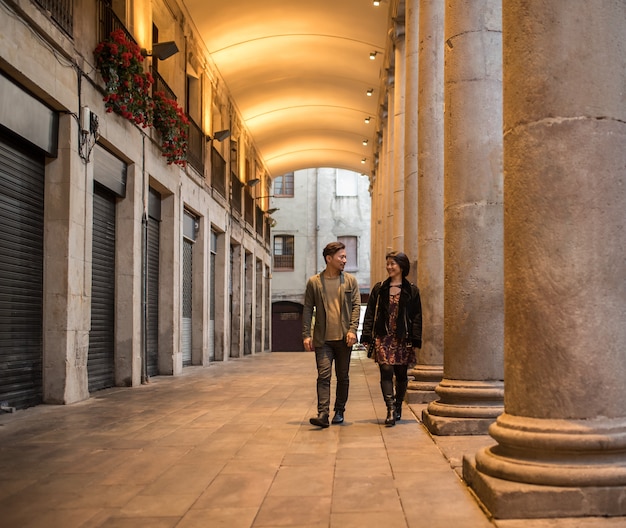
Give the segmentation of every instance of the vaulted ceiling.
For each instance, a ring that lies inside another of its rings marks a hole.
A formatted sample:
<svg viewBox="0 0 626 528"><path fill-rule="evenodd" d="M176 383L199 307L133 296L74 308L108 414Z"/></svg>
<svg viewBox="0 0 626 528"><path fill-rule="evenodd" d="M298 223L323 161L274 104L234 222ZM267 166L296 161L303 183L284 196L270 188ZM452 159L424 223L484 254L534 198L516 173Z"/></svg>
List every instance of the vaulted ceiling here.
<svg viewBox="0 0 626 528"><path fill-rule="evenodd" d="M370 0L184 0L187 8L244 121L269 172L272 177L303 168L328 167L343 168L369 174L372 168L372 148L376 135L376 120L379 104L379 89L389 22L390 0L382 0L378 7ZM369 89L374 89L372 96L366 95ZM377 58L369 59L374 51ZM371 116L369 124L364 121Z"/></svg>

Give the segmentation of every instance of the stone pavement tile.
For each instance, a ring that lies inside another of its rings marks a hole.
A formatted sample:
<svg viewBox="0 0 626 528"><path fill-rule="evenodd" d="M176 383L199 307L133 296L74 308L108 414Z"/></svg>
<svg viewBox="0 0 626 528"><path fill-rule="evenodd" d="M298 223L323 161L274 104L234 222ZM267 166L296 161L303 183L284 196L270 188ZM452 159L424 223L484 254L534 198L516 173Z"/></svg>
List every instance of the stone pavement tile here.
<svg viewBox="0 0 626 528"><path fill-rule="evenodd" d="M274 475L269 473L248 471L240 473L220 473L200 496L191 509L205 509L220 505L220 507L260 507L274 479Z"/></svg>
<svg viewBox="0 0 626 528"><path fill-rule="evenodd" d="M329 523L331 503L330 497L309 497L303 496L283 497L278 496L274 497L268 497L263 503L253 524L254 528L270 527L272 528L284 526L311 527L328 527Z"/></svg>
<svg viewBox="0 0 626 528"><path fill-rule="evenodd" d="M196 493L198 495L204 491L224 467L220 465L207 466L206 464L176 464L165 471L154 480L145 486L141 493L144 495L162 495L168 493L175 495L180 494Z"/></svg>
<svg viewBox="0 0 626 528"><path fill-rule="evenodd" d="M407 528L407 522L403 512L351 512L349 513L332 513L331 516L330 528ZM424 528L430 528L423 524Z"/></svg>
<svg viewBox="0 0 626 528"><path fill-rule="evenodd" d="M122 485L128 482L132 482L136 484L148 484L158 477L173 465L180 462L181 457L190 449L187 447L173 447L169 446L161 447L153 447L147 446L145 449L137 450L132 457L129 457L124 465L112 467L106 473L100 482L109 485L117 484Z"/></svg>
<svg viewBox="0 0 626 528"><path fill-rule="evenodd" d="M301 466L297 467L281 467L276 475L268 493L268 497L296 497L300 496L315 497L322 497L329 496L333 486L334 468L330 467L326 468L322 468L314 466Z"/></svg>
<svg viewBox="0 0 626 528"><path fill-rule="evenodd" d="M489 528L493 527L468 489L449 468L446 473L435 471L399 472L395 474L395 482L410 526L428 526L428 528L447 528L453 526L457 528ZM424 524L424 519L428 519L428 524Z"/></svg>
<svg viewBox="0 0 626 528"><path fill-rule="evenodd" d="M0 471L0 501L14 494L22 491L36 482L36 479L19 478L17 473L14 478L13 475L8 475L4 472Z"/></svg>
<svg viewBox="0 0 626 528"><path fill-rule="evenodd" d="M202 445L211 434L211 430L201 428L181 427L161 437L154 442L155 445L162 446L188 446L192 447L196 445Z"/></svg>
<svg viewBox="0 0 626 528"><path fill-rule="evenodd" d="M337 459L335 470L335 478L341 478L359 480L363 478L379 476L383 477L391 475L391 468L388 459L385 457L367 455L361 458L354 457Z"/></svg>
<svg viewBox="0 0 626 528"><path fill-rule="evenodd" d="M119 510L119 516L124 517L182 517L194 503L198 497L198 493L191 492L184 494L176 494L167 492L154 495L142 492L133 498Z"/></svg>
<svg viewBox="0 0 626 528"><path fill-rule="evenodd" d="M117 512L105 511L100 511L97 515L90 519L88 523L80 528L135 528L139 527L162 528L174 528L179 526L180 517L121 517L117 516ZM57 525L49 525L42 525L42 528L50 528ZM65 527L65 525L58 525L61 526Z"/></svg>
<svg viewBox="0 0 626 528"><path fill-rule="evenodd" d="M448 460L452 468L460 475L462 475L462 470L463 456L468 455L473 456L480 450L496 443L494 439L488 435L464 435L462 436L433 436L432 440Z"/></svg>
<svg viewBox="0 0 626 528"><path fill-rule="evenodd" d="M335 479L332 497L332 513L347 512L359 512L376 511L401 512L402 510L398 494L392 476L373 476L357 480L351 477Z"/></svg>
<svg viewBox="0 0 626 528"><path fill-rule="evenodd" d="M214 507L216 508L190 510L180 521L175 528L251 528L257 513L257 508L226 508ZM147 527L152 525L143 525Z"/></svg>
<svg viewBox="0 0 626 528"><path fill-rule="evenodd" d="M333 467L336 461L336 457L335 453L289 453L288 451L285 455L281 463L282 467L296 466L294 467L303 466L314 466L320 468ZM1 481L0 483L0 491L1 489Z"/></svg>
<svg viewBox="0 0 626 528"><path fill-rule="evenodd" d="M523 519L501 520L497 519L493 522L497 528L598 528L622 528L626 527L626 517L586 517L584 518L570 518L548 519Z"/></svg>

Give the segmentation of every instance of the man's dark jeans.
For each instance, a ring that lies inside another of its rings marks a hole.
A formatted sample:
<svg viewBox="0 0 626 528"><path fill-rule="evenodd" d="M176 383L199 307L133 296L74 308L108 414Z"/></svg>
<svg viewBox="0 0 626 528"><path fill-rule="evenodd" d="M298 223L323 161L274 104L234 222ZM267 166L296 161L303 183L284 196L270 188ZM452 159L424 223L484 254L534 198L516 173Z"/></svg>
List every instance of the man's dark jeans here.
<svg viewBox="0 0 626 528"><path fill-rule="evenodd" d="M318 376L317 381L318 413L324 413L329 414L330 406L330 389L332 373L332 363L335 362L335 371L337 382L334 410L343 412L348 398L349 382L349 369L351 353L351 347L348 347L344 340L338 341L328 341L321 347L315 349Z"/></svg>

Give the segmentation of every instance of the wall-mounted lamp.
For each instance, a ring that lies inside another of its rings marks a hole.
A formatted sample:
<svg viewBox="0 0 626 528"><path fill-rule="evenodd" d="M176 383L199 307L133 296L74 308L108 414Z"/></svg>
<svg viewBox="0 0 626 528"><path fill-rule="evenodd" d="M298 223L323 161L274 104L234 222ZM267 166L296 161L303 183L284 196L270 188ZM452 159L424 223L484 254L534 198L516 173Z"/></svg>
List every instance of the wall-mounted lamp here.
<svg viewBox="0 0 626 528"><path fill-rule="evenodd" d="M364 121L367 124L369 124L371 120L371 117L369 116L365 118Z"/></svg>
<svg viewBox="0 0 626 528"><path fill-rule="evenodd" d="M367 146L368 144L368 139L363 139L362 144L364 145L362 146Z"/></svg>
<svg viewBox="0 0 626 528"><path fill-rule="evenodd" d="M373 0L373 6L377 7L380 6L380 0Z"/></svg>
<svg viewBox="0 0 626 528"><path fill-rule="evenodd" d="M369 88L371 89L368 89L366 93L368 97L369 96L372 96L373 94L374 89L373 88Z"/></svg>
<svg viewBox="0 0 626 528"><path fill-rule="evenodd" d="M369 56L370 60L375 60L378 53L377 51L372 51L374 52L371 52Z"/></svg>
<svg viewBox="0 0 626 528"><path fill-rule="evenodd" d="M261 181L262 180L258 178L254 178L245 183L249 187L253 187L260 183Z"/></svg>
<svg viewBox="0 0 626 528"><path fill-rule="evenodd" d="M271 208L265 211L265 213L269 215L270 215L280 210L278 209L280 208Z"/></svg>
<svg viewBox="0 0 626 528"><path fill-rule="evenodd" d="M208 136L207 137L207 142L209 141L216 140L220 142L224 141L226 139L231 136L231 132L229 129L225 129L217 132L212 136L214 137Z"/></svg>
<svg viewBox="0 0 626 528"><path fill-rule="evenodd" d="M256 200L267 198L273 198L276 196L272 195L266 195L264 196L260 196L253 199Z"/></svg>
<svg viewBox="0 0 626 528"><path fill-rule="evenodd" d="M151 56L160 60L164 60L170 57L179 52L179 49L174 41L166 41L168 42L157 43L153 43L152 50L148 50L143 47L140 51L143 56Z"/></svg>
<svg viewBox="0 0 626 528"><path fill-rule="evenodd" d="M367 158L362 158L361 161L362 164L365 164L367 160L365 159Z"/></svg>

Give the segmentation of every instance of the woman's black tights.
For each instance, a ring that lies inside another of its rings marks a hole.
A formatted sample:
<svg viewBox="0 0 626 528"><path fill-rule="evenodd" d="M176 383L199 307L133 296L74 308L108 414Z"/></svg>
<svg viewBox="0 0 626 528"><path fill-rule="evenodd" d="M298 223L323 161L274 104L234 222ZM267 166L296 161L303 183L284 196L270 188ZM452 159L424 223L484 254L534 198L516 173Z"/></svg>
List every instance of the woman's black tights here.
<svg viewBox="0 0 626 528"><path fill-rule="evenodd" d="M404 388L402 398L404 397L404 393L408 382L408 365L399 365L379 364L380 372L380 382L382 393L386 403L393 404L395 400L394 397L394 383L393 379L395 374L396 382L396 393L399 392L397 388Z"/></svg>

